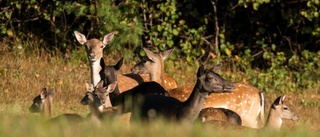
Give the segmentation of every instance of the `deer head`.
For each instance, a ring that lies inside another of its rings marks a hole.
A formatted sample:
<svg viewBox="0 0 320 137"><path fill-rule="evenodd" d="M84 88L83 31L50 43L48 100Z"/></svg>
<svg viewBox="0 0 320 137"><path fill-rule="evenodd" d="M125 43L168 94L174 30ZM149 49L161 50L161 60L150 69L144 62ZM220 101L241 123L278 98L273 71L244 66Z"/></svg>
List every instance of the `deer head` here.
<svg viewBox="0 0 320 137"><path fill-rule="evenodd" d="M285 103L284 101L285 97L285 95L281 95L283 96L280 96L275 100L271 106L268 118L267 119L267 127L271 128L280 129L280 128L282 124L282 119L294 120L299 120L299 118L296 113L291 110Z"/></svg>
<svg viewBox="0 0 320 137"><path fill-rule="evenodd" d="M78 42L82 45L85 45L86 49L86 51L88 58L90 62L94 62L102 58L103 54L103 50L106 46L112 40L114 36L114 33L112 32L104 36L103 41L101 41L97 39L93 39L87 40L86 36L76 31L74 31L74 33Z"/></svg>
<svg viewBox="0 0 320 137"><path fill-rule="evenodd" d="M164 60L168 58L174 49L175 48L162 52L161 52L158 54L156 54L149 50L145 48L143 48L147 56L145 57L131 69L132 73L137 74L150 74L150 79L151 81L155 81L163 85L162 80L163 82L164 64Z"/></svg>
<svg viewBox="0 0 320 137"><path fill-rule="evenodd" d="M42 113L47 116L50 117L52 116L52 111L51 109L52 105L52 101L55 93L55 89L53 88L48 91L47 90L46 88L43 88L38 96L36 96L33 100L33 102L29 109L30 112L33 113Z"/></svg>
<svg viewBox="0 0 320 137"><path fill-rule="evenodd" d="M227 92L231 92L235 87L236 86L232 83L224 79L217 73L221 67L222 65L223 64L219 64L209 69L204 70L204 68L203 66L199 67L199 69L197 73L198 78L203 85L203 88L207 91L211 93Z"/></svg>
<svg viewBox="0 0 320 137"><path fill-rule="evenodd" d="M86 83L87 92L85 97L81 100L81 104L85 105L92 104L101 111L105 108L112 107L109 96L110 93L113 92L117 85L117 84L116 80L115 82L110 84L106 87L103 87L103 80L99 82L96 87L93 87L93 85L91 83L87 82Z"/></svg>

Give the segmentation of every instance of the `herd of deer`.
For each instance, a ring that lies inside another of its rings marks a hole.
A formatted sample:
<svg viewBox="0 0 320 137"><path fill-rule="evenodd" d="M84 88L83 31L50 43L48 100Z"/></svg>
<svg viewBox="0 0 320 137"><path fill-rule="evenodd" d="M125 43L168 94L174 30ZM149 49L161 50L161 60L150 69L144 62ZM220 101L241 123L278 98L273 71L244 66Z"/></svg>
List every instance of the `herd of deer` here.
<svg viewBox="0 0 320 137"><path fill-rule="evenodd" d="M114 37L114 32L104 36L103 41L96 39L87 40L86 36L76 31L74 33L78 42L85 47L90 66L91 76L91 82L85 82L87 91L84 97L81 101L81 105L89 105L90 112L86 118L84 118L77 114L64 114L52 119L52 102L55 90L43 88L39 95L34 99L31 107L29 108L30 112L40 112L54 121L62 117L71 121L82 121L85 119L94 119L100 123L105 118L109 118L113 116L131 112L130 120L133 121L137 120L145 122L151 122L157 119L162 118L168 121L173 121L181 123L193 123L198 117L204 123L213 123L216 121L258 129L264 125L271 128L280 129L283 119L299 120L298 116L284 103L285 95L278 97L271 106L269 114L265 124L264 108L265 110L265 99L264 94L254 87L243 83L232 83L224 79L217 73L221 66L221 63L209 69L205 69L202 64L197 71L197 80L194 87L188 86L178 87L176 81L164 72L164 60L168 58L173 49L156 54L144 47L147 56L144 58L131 69L132 73L123 75L117 74L123 63L123 58L120 59L116 65L110 66L106 65L103 58L103 50L106 46Z"/></svg>

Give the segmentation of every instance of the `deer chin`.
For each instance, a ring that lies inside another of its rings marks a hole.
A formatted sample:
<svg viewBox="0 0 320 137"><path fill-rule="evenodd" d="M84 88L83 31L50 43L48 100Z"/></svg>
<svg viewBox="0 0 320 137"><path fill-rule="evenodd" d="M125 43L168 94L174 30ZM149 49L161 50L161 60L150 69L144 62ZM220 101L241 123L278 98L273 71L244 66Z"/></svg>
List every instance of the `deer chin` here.
<svg viewBox="0 0 320 137"><path fill-rule="evenodd" d="M90 59L91 62L95 62L99 59L95 58Z"/></svg>
<svg viewBox="0 0 320 137"><path fill-rule="evenodd" d="M29 112L34 113L40 112L40 108L34 105L33 105L29 108Z"/></svg>
<svg viewBox="0 0 320 137"><path fill-rule="evenodd" d="M131 69L132 74L149 74L147 72L139 69Z"/></svg>
<svg viewBox="0 0 320 137"><path fill-rule="evenodd" d="M235 89L231 87L224 87L223 90L223 92L225 92L229 93L233 91Z"/></svg>
<svg viewBox="0 0 320 137"><path fill-rule="evenodd" d="M213 93L222 93L229 92L229 90L225 89L227 88L219 85L217 85L213 86L211 89L207 89L207 90L210 94Z"/></svg>
<svg viewBox="0 0 320 137"><path fill-rule="evenodd" d="M299 117L297 116L295 116L291 119L294 121L300 120L299 119Z"/></svg>

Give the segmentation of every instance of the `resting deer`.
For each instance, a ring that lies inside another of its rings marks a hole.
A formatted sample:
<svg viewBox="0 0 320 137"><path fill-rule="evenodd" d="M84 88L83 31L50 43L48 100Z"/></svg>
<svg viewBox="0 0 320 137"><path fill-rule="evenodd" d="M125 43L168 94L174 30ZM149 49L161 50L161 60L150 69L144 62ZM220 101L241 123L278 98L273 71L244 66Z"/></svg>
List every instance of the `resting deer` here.
<svg viewBox="0 0 320 137"><path fill-rule="evenodd" d="M109 94L108 98L104 98L107 106L100 106L99 109L102 113L103 109L104 108L108 108L112 106L116 107L119 109L118 113L122 113L131 112L132 108L132 107L138 99L139 96L142 96L148 94L158 94L168 96L169 94L161 85L156 82L150 81L152 82L145 82L140 84L133 88L126 91L124 91L117 95L113 94L113 92ZM121 58L116 65L112 66L106 66L105 64L101 65L103 69L102 68L104 76L102 81L107 81L105 82L100 82L100 87L107 86L108 86L108 83L117 83L117 73L121 66L122 66L123 58ZM81 104L86 105L88 104L87 100L85 99L88 95L87 94L81 102ZM119 90L118 86L116 86L114 90L114 92ZM111 104L108 103L111 102Z"/></svg>
<svg viewBox="0 0 320 137"><path fill-rule="evenodd" d="M295 120L299 120L299 118L296 113L291 110L285 103L284 101L285 97L285 95L281 95L283 96L280 96L276 99L275 100L272 104L269 113L268 118L267 118L265 127L278 130L281 128L282 122L283 119L292 120L297 121Z"/></svg>
<svg viewBox="0 0 320 137"><path fill-rule="evenodd" d="M275 99L270 108L270 110L264 126L264 128L272 129L276 130L280 130L282 123L283 120L295 120L293 121L299 120L299 118L296 113L291 110L285 103L284 101L285 97L285 95L281 95L283 96L280 96L276 99ZM214 118L216 119L206 119L208 120L203 123L213 124L219 127L222 126L244 129L243 127L237 127L224 122L226 122L226 121L222 115L222 118L220 119ZM204 116L198 115L201 117L206 117ZM223 122L218 121L216 120L220 120ZM213 116L211 115L210 115L211 117ZM212 121L213 120L215 121Z"/></svg>
<svg viewBox="0 0 320 137"><path fill-rule="evenodd" d="M217 121L228 122L234 125L238 125L241 126L242 122L242 121L239 115L233 111L227 109L219 108L214 108L210 107L212 108L206 108L201 110L198 117L201 121L202 122L204 123L208 121L213 121L211 120Z"/></svg>
<svg viewBox="0 0 320 137"><path fill-rule="evenodd" d="M86 82L86 90L87 88L86 96L79 102L84 105L89 105L89 107L90 111L94 111L105 112L107 108L108 112L109 111L111 107L114 111L115 109L112 105L109 97L110 93L111 93L116 89L117 83L116 81L112 83L107 86L103 86L104 82L102 79L94 88L93 84ZM90 99L91 95L93 95L95 96L94 101L91 97ZM95 101L94 103L95 103L94 105L90 105L91 101L92 102Z"/></svg>
<svg viewBox="0 0 320 137"><path fill-rule="evenodd" d="M32 105L29 107L29 111L32 113L41 113L44 117L48 119L52 119L53 114L52 107L52 103L55 93L55 89L51 88L48 92L47 88L43 88L38 96L34 97ZM63 114L54 118L55 120L64 119L70 122L78 123L79 122L83 120L83 119L84 118L77 114Z"/></svg>
<svg viewBox="0 0 320 137"><path fill-rule="evenodd" d="M117 83L117 82L112 83L110 84L106 87L103 86L104 81L100 81L95 88L91 83L86 82L86 88L87 90L86 95L81 101L82 104L85 104L89 105L90 112L87 117L88 118L96 119L99 122L103 121L106 116L108 117L112 117L115 116L116 112L115 113L116 110L112 105L109 100L109 94L113 92L115 90Z"/></svg>
<svg viewBox="0 0 320 137"><path fill-rule="evenodd" d="M252 86L246 84L240 83L234 83L235 87L234 91L230 93L225 93L211 94L207 100L206 100L202 106L203 109L212 107L215 108L221 108L228 109L235 112L240 116L242 121L242 125L254 128L259 128L259 122L263 123L264 119L264 108L265 104L263 94L256 88ZM145 53L146 51L147 58L143 59L142 61L138 63L131 69L133 73L137 74L146 73L150 73L151 79L157 82L162 83L163 79L162 79L164 67L163 62L163 58L149 50L144 48ZM175 98L181 101L185 101L190 95L193 87L189 85L174 89L168 90L170 96Z"/></svg>
<svg viewBox="0 0 320 137"><path fill-rule="evenodd" d="M88 55L91 71L91 76L92 82L94 86L102 79L101 72L102 66L98 65L102 62L104 63L103 58L103 50L107 44L111 41L115 33L111 33L107 35L105 35L103 41L101 41L97 39L93 39L87 40L87 38L82 34L76 31L74 33L78 42L82 45L85 45L86 49L87 57ZM139 74L141 75L133 74L127 74L123 75L117 75L119 91L115 91L116 96L117 95L121 93L120 92L126 91L134 87L143 82L150 81L150 76L146 74ZM164 74L164 82L165 80L164 87L166 89L170 89L178 87L176 82L173 78L166 74Z"/></svg>
<svg viewBox="0 0 320 137"><path fill-rule="evenodd" d="M193 123L197 117L201 109L201 107L204 102L209 96L211 93L226 92L231 92L234 88L234 84L231 83L223 79L221 76L214 72L217 68L210 69L206 69L202 66L198 68L197 76L197 80L193 90L189 97L186 101L182 102L172 97L168 97L154 94L150 95L146 95L139 106L132 112L132 118L133 120L137 119L141 119L143 121L149 121L152 119L164 118L169 121L174 121L186 123Z"/></svg>

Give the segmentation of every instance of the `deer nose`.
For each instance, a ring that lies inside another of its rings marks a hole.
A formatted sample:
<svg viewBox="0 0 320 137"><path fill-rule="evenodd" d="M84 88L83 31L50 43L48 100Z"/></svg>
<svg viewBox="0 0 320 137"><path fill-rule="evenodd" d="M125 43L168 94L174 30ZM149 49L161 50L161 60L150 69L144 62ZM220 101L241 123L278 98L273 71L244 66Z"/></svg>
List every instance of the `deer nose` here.
<svg viewBox="0 0 320 137"><path fill-rule="evenodd" d="M231 83L230 86L232 89L232 90L235 89L236 85L235 87L235 84Z"/></svg>
<svg viewBox="0 0 320 137"><path fill-rule="evenodd" d="M95 58L96 55L94 54L90 54L87 56L91 59Z"/></svg>
<svg viewBox="0 0 320 137"><path fill-rule="evenodd" d="M99 101L102 103L100 104L105 104L106 101L104 100Z"/></svg>
<svg viewBox="0 0 320 137"><path fill-rule="evenodd" d="M223 87L224 92L225 91L229 91L230 92L234 90L235 88L235 84L231 83L227 84Z"/></svg>
<svg viewBox="0 0 320 137"><path fill-rule="evenodd" d="M134 74L138 74L138 69L135 68L137 67L133 67L132 69L131 67L131 72Z"/></svg>
<svg viewBox="0 0 320 137"><path fill-rule="evenodd" d="M299 118L297 114L295 114L292 120L295 120L293 121L299 120Z"/></svg>
<svg viewBox="0 0 320 137"><path fill-rule="evenodd" d="M79 102L83 105L88 105L88 102L84 100L82 100Z"/></svg>

